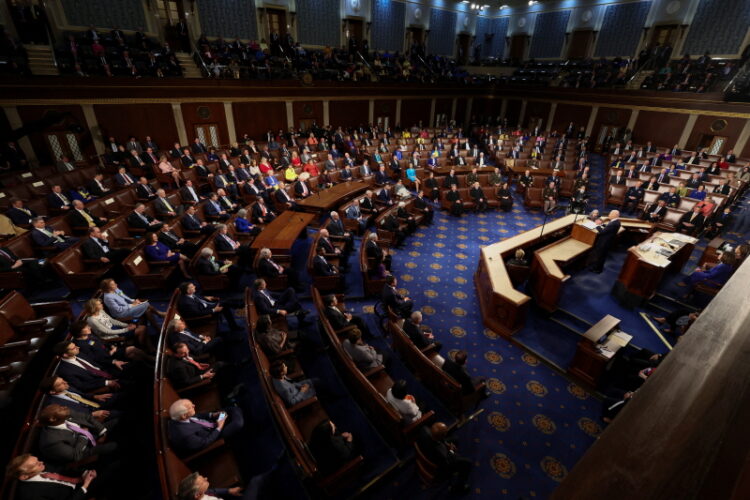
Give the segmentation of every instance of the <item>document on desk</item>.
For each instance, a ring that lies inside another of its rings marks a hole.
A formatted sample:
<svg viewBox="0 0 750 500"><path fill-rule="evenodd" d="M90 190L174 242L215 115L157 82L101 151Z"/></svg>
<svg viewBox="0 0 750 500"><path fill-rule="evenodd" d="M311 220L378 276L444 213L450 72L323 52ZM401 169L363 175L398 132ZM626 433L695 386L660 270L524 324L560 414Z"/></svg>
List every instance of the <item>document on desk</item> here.
<svg viewBox="0 0 750 500"><path fill-rule="evenodd" d="M688 235L680 233L667 233L661 236L666 240L672 242L672 240L676 240L684 244L695 244L698 240L698 239Z"/></svg>
<svg viewBox="0 0 750 500"><path fill-rule="evenodd" d="M581 222L581 225L586 228L592 230L596 230L597 225L594 221L590 220L585 220Z"/></svg>
<svg viewBox="0 0 750 500"><path fill-rule="evenodd" d="M654 266L661 267L668 267L670 263L669 259L657 251L657 249L662 248L648 242L636 247L636 253L640 259Z"/></svg>

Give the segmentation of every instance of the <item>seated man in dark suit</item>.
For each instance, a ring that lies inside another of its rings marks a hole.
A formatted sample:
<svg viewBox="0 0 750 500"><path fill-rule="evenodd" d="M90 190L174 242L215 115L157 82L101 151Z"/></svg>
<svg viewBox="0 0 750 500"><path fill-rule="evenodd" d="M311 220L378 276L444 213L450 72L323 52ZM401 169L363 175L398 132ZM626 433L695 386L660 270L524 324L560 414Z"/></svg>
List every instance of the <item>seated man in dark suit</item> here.
<svg viewBox="0 0 750 500"><path fill-rule="evenodd" d="M667 212L666 201L662 199L658 199L656 204L651 204L648 209L644 211L641 218L649 222L655 223L659 222L663 219Z"/></svg>
<svg viewBox="0 0 750 500"><path fill-rule="evenodd" d="M142 203L137 203L134 208L133 212L127 216L126 221L130 227L147 231L157 231L162 226L163 222L153 218L145 212L145 205Z"/></svg>
<svg viewBox="0 0 750 500"><path fill-rule="evenodd" d="M43 217L36 217L32 222L31 239L38 247L53 247L58 251L68 248L77 242L78 238L65 235L64 231L54 229L46 226L45 222Z"/></svg>
<svg viewBox="0 0 750 500"><path fill-rule="evenodd" d="M10 462L6 470L7 477L17 480L16 495L16 500L83 500L88 498L88 490L98 474L93 470L87 470L77 477L62 476L58 474L47 471L45 464L34 456L27 453L14 457Z"/></svg>
<svg viewBox="0 0 750 500"><path fill-rule="evenodd" d="M44 272L37 259L19 259L8 247L0 247L0 272L20 271L28 282L36 284L47 283L52 282L52 277L48 275Z"/></svg>
<svg viewBox="0 0 750 500"><path fill-rule="evenodd" d="M112 394L88 394L70 386L64 378L55 375L44 379L40 382L40 390L45 393L45 402L57 404L68 407L75 413L92 416L102 422L109 429L113 428L122 412L113 408L120 400Z"/></svg>
<svg viewBox="0 0 750 500"><path fill-rule="evenodd" d="M226 260L222 261L215 258L213 249L209 247L205 247L200 250L200 255L195 264L194 269L198 275L209 276L216 276L224 274L228 276L231 286L236 287L239 283L240 278L242 277L243 271L240 267L233 264L231 260Z"/></svg>
<svg viewBox="0 0 750 500"><path fill-rule="evenodd" d="M384 251L378 243L378 237L376 232L371 232L368 236L367 240L365 243L365 252L368 259L373 259L374 268L373 271L377 271L382 276L386 275L381 270L390 271L392 262L392 258L387 247ZM382 269L377 269L382 265Z"/></svg>
<svg viewBox="0 0 750 500"><path fill-rule="evenodd" d="M164 223L161 227L158 233L158 241L164 244L172 251L178 251L192 258L195 254L198 248L198 245L179 236L173 232L168 224Z"/></svg>
<svg viewBox="0 0 750 500"><path fill-rule="evenodd" d="M179 343L183 343L187 345L190 352L198 356L206 354L215 354L223 343L223 339L219 337L212 338L195 333L189 330L185 321L181 318L174 318L169 325L168 333L169 345L173 346Z"/></svg>
<svg viewBox="0 0 750 500"><path fill-rule="evenodd" d="M345 252L351 249L353 245L353 236L350 232L345 230L345 227L337 211L330 211L330 219L326 227L329 234L333 239L339 239L345 241Z"/></svg>
<svg viewBox="0 0 750 500"><path fill-rule="evenodd" d="M449 375L461 385L463 394L470 395L476 391L476 387L480 380L474 380L469 374L466 367L466 363L468 358L468 353L464 350L460 350L453 355L453 360L450 356L446 356L442 367L443 371ZM485 388L484 396L488 398L489 394Z"/></svg>
<svg viewBox="0 0 750 500"><path fill-rule="evenodd" d="M80 348L74 343L68 340L64 340L55 345L53 350L55 354L61 357L61 361L57 371L57 375L64 378L76 387L87 392L102 390L109 392L119 389L120 385L113 375L89 361L79 356Z"/></svg>
<svg viewBox="0 0 750 500"><path fill-rule="evenodd" d="M423 317L421 311L414 311L410 314L409 318L404 321L403 328L406 334L418 349L423 350L434 344L436 350L439 351L442 347L442 343L436 341L430 328L422 324Z"/></svg>
<svg viewBox="0 0 750 500"><path fill-rule="evenodd" d="M683 232L692 236L699 234L705 222L705 218L701 212L701 206L695 205L691 211L686 213L681 217L677 228L678 232Z"/></svg>
<svg viewBox="0 0 750 500"><path fill-rule="evenodd" d="M267 206L266 201L263 197L258 197L252 207L251 212L252 219L253 223L262 224L267 224L271 222L275 219L276 215L271 209Z"/></svg>
<svg viewBox="0 0 750 500"><path fill-rule="evenodd" d="M138 198L146 200L150 200L156 197L156 193L153 187L149 183L147 178L141 177L138 182L136 186L136 191Z"/></svg>
<svg viewBox="0 0 750 500"><path fill-rule="evenodd" d="M265 279L256 279L253 285L253 301L260 315L268 315L274 317L278 315L285 316L291 314L296 315L299 322L304 323L304 319L308 312L302 308L296 295L292 288L288 288L282 293L267 291Z"/></svg>
<svg viewBox="0 0 750 500"><path fill-rule="evenodd" d="M310 449L314 457L319 468L325 473L332 473L355 457L357 453L352 434L348 432L340 432L331 420L325 419L316 426L312 431L310 439Z"/></svg>
<svg viewBox="0 0 750 500"><path fill-rule="evenodd" d="M215 231L215 226L212 225L205 221L201 221L196 214L196 210L194 206L188 206L180 220L182 225L183 230L192 231L200 231L202 235L210 234Z"/></svg>
<svg viewBox="0 0 750 500"><path fill-rule="evenodd" d="M177 308L181 315L188 319L204 316L216 316L220 314L224 317L231 329L236 330L240 328L236 321L232 312L232 308L242 308L245 304L240 304L235 301L228 300L222 301L215 297L209 296L202 297L196 293L196 288L194 283L183 283L180 287L181 295L179 299Z"/></svg>
<svg viewBox="0 0 750 500"><path fill-rule="evenodd" d="M97 197L102 197L110 193L112 191L104 185L103 180L103 174L97 173L91 181L86 184L88 189L91 194Z"/></svg>
<svg viewBox="0 0 750 500"><path fill-rule="evenodd" d="M170 405L169 412L170 419L167 428L169 443L177 452L186 455L195 453L207 447L217 440L229 438L241 431L244 425L244 419L240 408L233 406L221 411L196 414L194 404L188 399L179 399Z"/></svg>
<svg viewBox="0 0 750 500"><path fill-rule="evenodd" d="M74 227L90 227L97 226L102 227L109 221L104 217L98 217L94 215L86 208L81 200L75 200L72 202L73 208L69 210L67 215L69 223Z"/></svg>
<svg viewBox="0 0 750 500"><path fill-rule="evenodd" d="M313 260L313 271L316 276L339 276L340 274L339 269L334 265L328 262L326 258L326 251L321 245L316 248L316 255Z"/></svg>
<svg viewBox="0 0 750 500"><path fill-rule="evenodd" d="M194 187L191 180L187 180L183 186L181 187L179 192L183 205L195 205L197 204L206 197L200 195Z"/></svg>
<svg viewBox="0 0 750 500"><path fill-rule="evenodd" d="M41 411L39 417L39 423L42 427L39 433L37 447L40 457L58 467L65 468L70 464L95 455L101 460L102 457L116 453L118 449L117 442L108 442L100 444L96 440L106 435L106 428L96 419L89 415L77 414L71 414L70 408L56 404L50 404Z"/></svg>
<svg viewBox="0 0 750 500"><path fill-rule="evenodd" d="M60 185L55 185L51 187L51 192L47 196L47 202L49 207L53 209L58 209L62 211L67 211L72 207L71 200L63 193Z"/></svg>
<svg viewBox="0 0 750 500"><path fill-rule="evenodd" d="M172 346L173 355L168 357L166 363L166 373L167 377L177 390L194 385L204 380L212 380L216 375L216 370L207 363L200 363L193 358L187 345L181 341Z"/></svg>
<svg viewBox="0 0 750 500"><path fill-rule="evenodd" d="M356 326L365 338L372 338L371 333L363 318L352 314L340 307L336 295L332 294L324 297L323 301L325 305L325 309L324 314L334 330L340 330L352 326Z"/></svg>
<svg viewBox="0 0 750 500"><path fill-rule="evenodd" d="M110 248L108 239L103 234L100 227L96 226L89 228L88 234L90 236L82 242L81 249L84 259L97 260L105 264L110 262L119 263L130 254L129 249L116 249Z"/></svg>
<svg viewBox="0 0 750 500"><path fill-rule="evenodd" d="M173 206L166 197L166 193L163 188L156 191L156 198L153 200L152 205L157 216L161 218L168 218L177 216L177 207Z"/></svg>
<svg viewBox="0 0 750 500"><path fill-rule="evenodd" d="M630 187L626 192L624 201L623 206L623 212L632 213L636 211L638 205L642 200L645 192L642 181L638 180L635 185Z"/></svg>
<svg viewBox="0 0 750 500"><path fill-rule="evenodd" d="M20 199L13 199L10 203L10 208L4 213L16 226L26 227L30 226L33 218L37 217L37 213L30 209L24 206L24 202Z"/></svg>
<svg viewBox="0 0 750 500"><path fill-rule="evenodd" d="M469 492L468 478L472 467L472 461L459 455L455 442L446 438L448 430L447 426L442 422L435 422L429 429L423 426L417 438L417 443L421 451L429 461L437 466L436 476L441 477L453 477L453 483L449 490L453 495Z"/></svg>
<svg viewBox="0 0 750 500"><path fill-rule="evenodd" d="M293 287L299 287L300 283L296 271L290 267L285 267L273 261L271 249L263 248L259 252L259 257L257 267L257 273L259 277L267 277L288 276L289 284Z"/></svg>
<svg viewBox="0 0 750 500"><path fill-rule="evenodd" d="M132 176L128 173L126 167L120 167L117 174L114 175L115 182L118 186L122 187L131 186L136 182Z"/></svg>
<svg viewBox="0 0 750 500"><path fill-rule="evenodd" d="M224 206L220 203L218 194L214 192L209 194L209 199L205 202L204 208L206 215L218 218L218 220L225 221L231 217L231 215Z"/></svg>
<svg viewBox="0 0 750 500"><path fill-rule="evenodd" d="M252 265L253 252L248 244L242 244L231 237L228 232L228 228L226 224L218 224L216 227L216 232L214 236L214 241L217 252L230 252L239 257L238 264L241 268L245 268L249 269Z"/></svg>
<svg viewBox="0 0 750 500"><path fill-rule="evenodd" d="M402 297L400 293L396 288L398 283L396 277L392 275L388 275L386 278L386 282L382 292L382 300L385 305L393 309L397 314L403 318L408 318L411 314L414 304L412 300L408 297Z"/></svg>

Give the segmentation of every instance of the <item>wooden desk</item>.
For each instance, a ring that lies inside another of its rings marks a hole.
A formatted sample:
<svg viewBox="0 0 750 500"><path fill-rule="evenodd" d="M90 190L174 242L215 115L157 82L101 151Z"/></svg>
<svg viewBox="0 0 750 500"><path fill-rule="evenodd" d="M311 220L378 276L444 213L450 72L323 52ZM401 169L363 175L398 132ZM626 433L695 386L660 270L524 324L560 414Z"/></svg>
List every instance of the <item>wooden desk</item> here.
<svg viewBox="0 0 750 500"><path fill-rule="evenodd" d="M682 269L692 254L697 239L683 235L674 236L677 233L669 233L657 232L641 244L630 248L616 283L613 289L613 294L626 306L633 307L653 297L661 282L665 272L676 273ZM643 251L644 245L650 245L653 249L664 244L663 240L670 241L679 237L684 240L672 255L668 257L656 254L652 251Z"/></svg>
<svg viewBox="0 0 750 500"><path fill-rule="evenodd" d="M546 224L543 235L540 227L535 228L494 244L486 246L481 251L478 267L474 279L483 319L485 326L502 335L510 336L522 328L525 322L530 297L514 288L505 265L505 260L511 257L516 249L528 247L543 240L559 237L559 232L569 230L578 216L572 214L552 221Z"/></svg>
<svg viewBox="0 0 750 500"><path fill-rule="evenodd" d="M598 234L594 231L586 228L578 222L572 226L571 236L564 238L536 251L532 261L530 282L532 291L538 305L549 312L556 310L562 288L562 284L571 277L561 270L560 264L567 264L581 257L591 249Z"/></svg>
<svg viewBox="0 0 750 500"><path fill-rule="evenodd" d="M254 240L250 248L257 250L264 248L268 248L273 252L288 254L294 242L306 228L315 218L315 214L295 212L287 210L278 216L269 224L264 229Z"/></svg>
<svg viewBox="0 0 750 500"><path fill-rule="evenodd" d="M618 332L616 336L612 333L619 327L620 319L607 315L589 329L582 337L577 346L577 350L569 368L568 373L578 378L585 383L593 387L597 386L600 377L607 365L619 349L626 346L632 336ZM599 349L602 345L607 346L608 355L602 354ZM599 345L598 341L609 334L606 341Z"/></svg>
<svg viewBox="0 0 750 500"><path fill-rule="evenodd" d="M370 183L360 179L360 180L349 181L337 184L330 188L321 190L302 200L297 200L297 206L306 212L324 212L329 211L335 208L368 189L371 185Z"/></svg>
<svg viewBox="0 0 750 500"><path fill-rule="evenodd" d="M707 263L711 264L714 263L718 263L719 257L719 248L727 241L720 237L716 237L709 242L706 247L698 263L699 267Z"/></svg>

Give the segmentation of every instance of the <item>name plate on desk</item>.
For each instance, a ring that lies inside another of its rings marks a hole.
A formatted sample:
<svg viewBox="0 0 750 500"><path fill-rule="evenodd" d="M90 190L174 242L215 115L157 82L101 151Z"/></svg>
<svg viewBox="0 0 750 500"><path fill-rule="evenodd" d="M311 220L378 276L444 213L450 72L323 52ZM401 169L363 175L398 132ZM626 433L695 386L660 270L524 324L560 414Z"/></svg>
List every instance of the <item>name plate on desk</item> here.
<svg viewBox="0 0 750 500"><path fill-rule="evenodd" d="M32 186L35 187L40 187L44 185L44 182L40 181L39 181L32 183Z"/></svg>
<svg viewBox="0 0 750 500"><path fill-rule="evenodd" d="M111 198L104 200L104 204L106 205L110 205L110 204L114 203L114 198Z"/></svg>
<svg viewBox="0 0 750 500"><path fill-rule="evenodd" d="M21 174L21 177L24 178L28 178L33 176L34 175L30 172L28 172Z"/></svg>

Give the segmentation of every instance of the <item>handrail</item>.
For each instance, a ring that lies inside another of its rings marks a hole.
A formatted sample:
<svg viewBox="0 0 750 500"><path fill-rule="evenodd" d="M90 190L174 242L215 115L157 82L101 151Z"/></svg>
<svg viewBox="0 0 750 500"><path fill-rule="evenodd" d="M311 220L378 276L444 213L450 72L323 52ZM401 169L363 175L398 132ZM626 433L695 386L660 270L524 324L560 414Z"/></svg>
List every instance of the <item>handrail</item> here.
<svg viewBox="0 0 750 500"><path fill-rule="evenodd" d="M731 79L721 92L725 93L730 92L735 87L736 83L742 79L746 79L750 78L750 59L748 59L739 69L732 79Z"/></svg>
<svg viewBox="0 0 750 500"><path fill-rule="evenodd" d="M203 70L205 77L211 77L211 73L202 57L197 49L193 53L193 59L195 63L199 68Z"/></svg>

